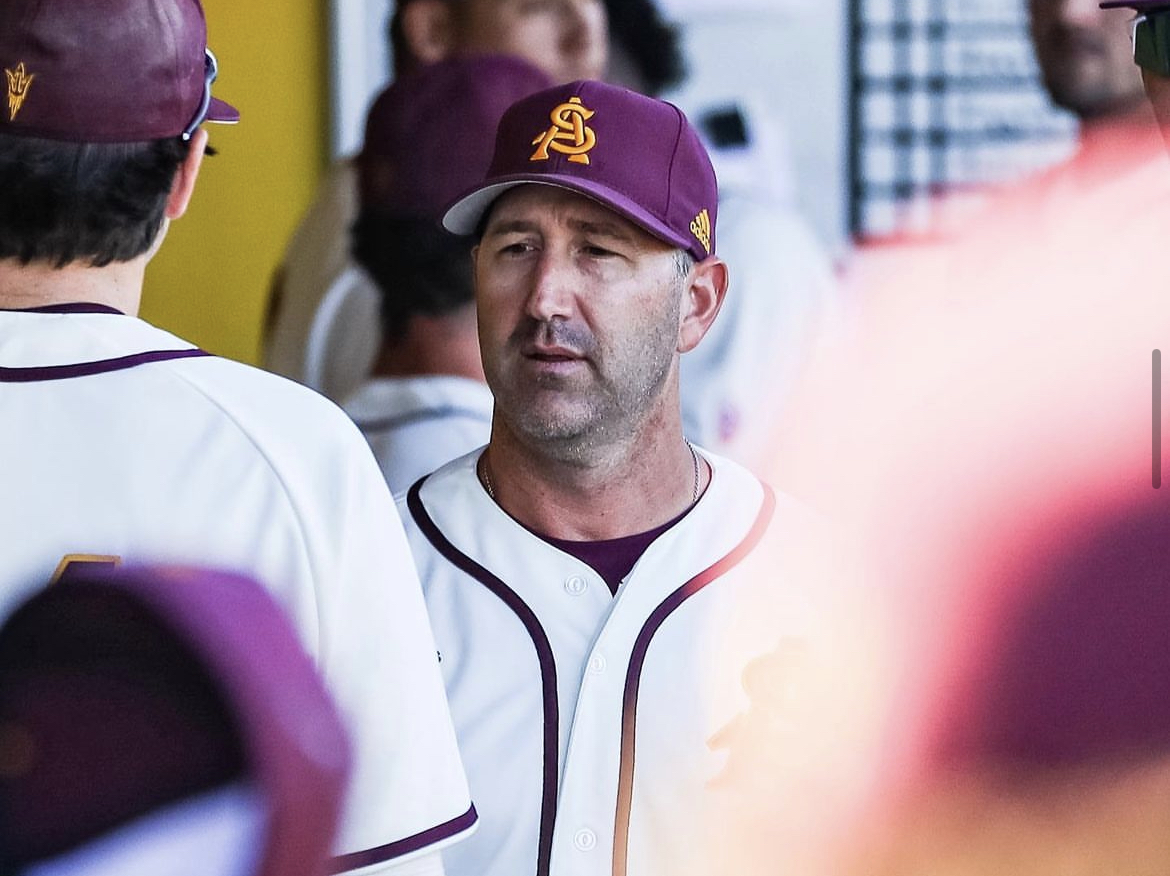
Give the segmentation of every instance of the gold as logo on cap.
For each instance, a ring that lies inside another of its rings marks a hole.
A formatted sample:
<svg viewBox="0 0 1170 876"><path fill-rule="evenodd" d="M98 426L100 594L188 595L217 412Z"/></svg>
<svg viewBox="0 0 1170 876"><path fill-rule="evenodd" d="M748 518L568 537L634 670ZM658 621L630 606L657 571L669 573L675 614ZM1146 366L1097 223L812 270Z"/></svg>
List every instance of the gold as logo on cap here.
<svg viewBox="0 0 1170 876"><path fill-rule="evenodd" d="M50 584L56 584L73 571L73 567L80 566L93 566L107 568L120 566L122 562L122 557L111 555L81 554L67 554L60 560L50 580Z"/></svg>
<svg viewBox="0 0 1170 876"><path fill-rule="evenodd" d="M584 106L579 97L574 97L556 107L550 115L552 123L549 129L535 138L531 143L538 147L529 161L544 161L550 159L549 150L568 155L571 162L589 165L590 161L588 154L596 145L596 133L585 123L596 114Z"/></svg>
<svg viewBox="0 0 1170 876"><path fill-rule="evenodd" d="M690 224L690 229L692 233L703 246L709 256L711 253L711 222L708 210L705 207Z"/></svg>
<svg viewBox="0 0 1170 876"><path fill-rule="evenodd" d="M10 117L10 121L14 121L26 98L31 84L35 78L35 74L28 76L24 62L20 62L14 70L5 69L8 85L8 106Z"/></svg>

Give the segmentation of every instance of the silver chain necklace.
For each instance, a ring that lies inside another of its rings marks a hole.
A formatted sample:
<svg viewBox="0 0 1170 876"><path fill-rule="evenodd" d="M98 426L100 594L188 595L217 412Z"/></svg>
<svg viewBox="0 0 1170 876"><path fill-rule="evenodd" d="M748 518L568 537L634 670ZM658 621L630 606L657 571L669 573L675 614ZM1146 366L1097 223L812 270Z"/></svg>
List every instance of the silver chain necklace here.
<svg viewBox="0 0 1170 876"><path fill-rule="evenodd" d="M497 501L488 469L486 453L481 457L482 463L480 469L482 477L482 481L487 493L492 500Z"/></svg>
<svg viewBox="0 0 1170 876"><path fill-rule="evenodd" d="M697 503L699 497L700 479L700 471L698 455L694 447L689 440L684 440L692 456L693 464L693 479L692 506Z"/></svg>

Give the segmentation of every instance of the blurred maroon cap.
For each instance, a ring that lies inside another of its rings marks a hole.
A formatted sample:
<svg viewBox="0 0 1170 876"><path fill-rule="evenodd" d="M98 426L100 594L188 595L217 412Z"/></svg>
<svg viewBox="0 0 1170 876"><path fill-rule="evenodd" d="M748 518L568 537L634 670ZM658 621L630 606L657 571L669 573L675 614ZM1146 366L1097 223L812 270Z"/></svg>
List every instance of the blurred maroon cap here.
<svg viewBox="0 0 1170 876"><path fill-rule="evenodd" d="M1070 508L1069 521L1041 544L997 544L997 555L1015 560L1006 577L989 576L983 583L991 593L1018 595L1004 606L980 610L996 621L978 636L982 655L970 670L950 677L958 683L953 702L937 723L933 757L939 764L989 768L1022 777L1038 770L1057 768L1095 768L1147 762L1170 755L1170 650L1166 646L1166 632L1170 627L1170 540L1165 535L1170 506L1164 493L1147 489L1150 495L1114 509Z"/></svg>
<svg viewBox="0 0 1170 876"><path fill-rule="evenodd" d="M4 0L0 30L0 66L6 71L7 103L0 106L0 132L73 142L127 142L163 139L189 133L200 121L238 122L237 109L209 95L216 65L207 48L206 21L198 0Z"/></svg>
<svg viewBox="0 0 1170 876"><path fill-rule="evenodd" d="M257 876L319 876L324 873L348 775L350 750L341 720L279 605L256 581L235 574L190 569L142 567L83 571L38 593L11 616L0 631L0 871L65 853L168 805L230 783L245 782L259 791L266 813L265 843L258 853Z"/></svg>
<svg viewBox="0 0 1170 876"><path fill-rule="evenodd" d="M508 189L525 184L545 184L577 192L603 204L657 238L687 251L699 262L715 252L717 181L711 162L699 136L680 109L669 103L599 81L578 81L545 90L513 105L501 119L491 166L485 179L450 207L443 218L446 229L459 234L473 234L490 205Z"/></svg>
<svg viewBox="0 0 1170 876"><path fill-rule="evenodd" d="M398 216L438 220L447 202L482 178L490 162L496 127L505 110L517 100L549 86L552 82L542 71L522 60L507 56L485 55L455 58L422 67L397 79L377 97L367 116L364 144L360 158L362 204Z"/></svg>

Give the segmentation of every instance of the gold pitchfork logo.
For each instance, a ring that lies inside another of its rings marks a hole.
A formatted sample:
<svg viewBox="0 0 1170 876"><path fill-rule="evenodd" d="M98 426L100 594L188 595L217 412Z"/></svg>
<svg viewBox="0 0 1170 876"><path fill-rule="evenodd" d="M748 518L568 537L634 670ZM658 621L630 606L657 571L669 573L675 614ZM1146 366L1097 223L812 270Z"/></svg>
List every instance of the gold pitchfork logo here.
<svg viewBox="0 0 1170 876"><path fill-rule="evenodd" d="M529 161L544 161L549 159L549 149L570 156L568 161L587 165L591 163L588 154L596 145L596 133L585 123L596 114L584 106L579 97L574 97L556 107L550 115L552 124L549 129L535 138L531 143L538 147Z"/></svg>
<svg viewBox="0 0 1170 876"><path fill-rule="evenodd" d="M27 96L30 86L36 75L27 75L25 64L21 61L14 70L5 69L8 85L8 105L10 117L10 121L13 121L20 110Z"/></svg>

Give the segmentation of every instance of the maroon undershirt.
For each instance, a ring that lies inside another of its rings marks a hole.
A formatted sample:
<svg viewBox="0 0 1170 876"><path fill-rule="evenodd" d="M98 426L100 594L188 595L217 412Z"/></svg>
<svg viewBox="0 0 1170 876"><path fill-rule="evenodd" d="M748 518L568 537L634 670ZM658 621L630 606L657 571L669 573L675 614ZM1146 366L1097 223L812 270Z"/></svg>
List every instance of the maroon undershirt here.
<svg viewBox="0 0 1170 876"><path fill-rule="evenodd" d="M541 539L590 566L604 579L611 592L615 594L621 582L651 543L689 514L694 505L692 505L675 518L658 527L643 533L600 541L581 541L557 539L535 532Z"/></svg>

